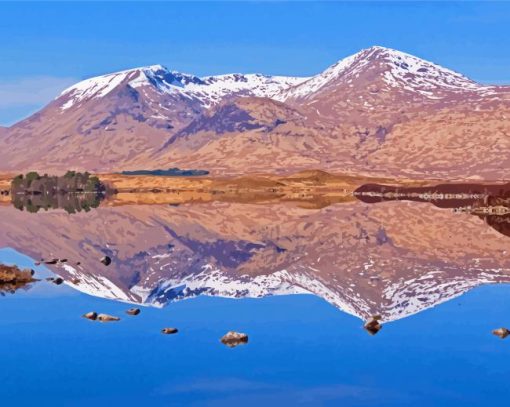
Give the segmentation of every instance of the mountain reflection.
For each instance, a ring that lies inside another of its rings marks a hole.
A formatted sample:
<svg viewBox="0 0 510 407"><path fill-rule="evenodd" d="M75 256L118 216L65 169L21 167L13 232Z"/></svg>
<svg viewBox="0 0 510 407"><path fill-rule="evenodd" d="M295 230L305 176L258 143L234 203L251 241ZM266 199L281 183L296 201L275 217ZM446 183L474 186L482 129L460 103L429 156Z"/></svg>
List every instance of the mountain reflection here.
<svg viewBox="0 0 510 407"><path fill-rule="evenodd" d="M374 203L390 201L404 201L429 202L440 208L449 208L457 212L465 212L479 217L500 233L510 237L510 184L487 185L481 184L442 184L434 186L418 187L396 187L373 184L368 184L360 187L353 193L359 200L368 203Z"/></svg>
<svg viewBox="0 0 510 407"><path fill-rule="evenodd" d="M257 204L225 202L211 202L199 204L101 206L89 213L81 212L70 216L60 211L40 212L35 216L11 207L0 207L0 246L11 247L37 260L41 258L67 258L67 263L48 266L64 278L70 286L92 295L129 302L157 306L202 295L237 298L304 293L317 295L344 311L366 320L373 315L381 315L383 322L399 319L453 298L481 284L510 282L510 262L507 255L508 239L499 232L507 229L508 222L491 223L481 216L441 209L424 202L386 202L375 205L354 201L316 208L284 203ZM113 259L108 268L98 261L105 254Z"/></svg>

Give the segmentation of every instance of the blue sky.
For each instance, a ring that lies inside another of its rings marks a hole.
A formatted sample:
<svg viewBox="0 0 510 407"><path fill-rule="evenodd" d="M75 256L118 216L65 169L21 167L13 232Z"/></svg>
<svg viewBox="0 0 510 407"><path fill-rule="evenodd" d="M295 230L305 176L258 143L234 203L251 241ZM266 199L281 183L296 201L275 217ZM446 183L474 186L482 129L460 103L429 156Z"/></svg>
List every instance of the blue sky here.
<svg viewBox="0 0 510 407"><path fill-rule="evenodd" d="M372 45L382 45L411 53L461 72L479 81L489 83L510 83L510 3L466 2L397 2L393 3L377 1L340 3L274 2L177 3L173 2L110 2L0 3L0 124L9 125L41 107L67 86L83 78L131 67L160 63L170 68L200 75L233 72L259 72L268 74L309 75L319 72L339 59Z"/></svg>

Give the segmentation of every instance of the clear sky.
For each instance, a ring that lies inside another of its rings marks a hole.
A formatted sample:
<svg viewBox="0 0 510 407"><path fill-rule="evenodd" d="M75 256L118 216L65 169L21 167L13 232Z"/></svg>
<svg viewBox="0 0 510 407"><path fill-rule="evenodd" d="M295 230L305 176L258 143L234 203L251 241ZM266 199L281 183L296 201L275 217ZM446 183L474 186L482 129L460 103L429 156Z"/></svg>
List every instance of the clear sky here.
<svg viewBox="0 0 510 407"><path fill-rule="evenodd" d="M128 68L159 63L171 68L200 75L234 72L259 72L268 74L311 75L319 72L339 59L372 45L382 45L414 54L458 71L476 80L487 83L510 83L510 3L468 2L403 2L377 2L322 3L292 2L189 2L185 3L167 2L110 2L0 3L0 124L9 125L41 107L67 86L83 78Z"/></svg>

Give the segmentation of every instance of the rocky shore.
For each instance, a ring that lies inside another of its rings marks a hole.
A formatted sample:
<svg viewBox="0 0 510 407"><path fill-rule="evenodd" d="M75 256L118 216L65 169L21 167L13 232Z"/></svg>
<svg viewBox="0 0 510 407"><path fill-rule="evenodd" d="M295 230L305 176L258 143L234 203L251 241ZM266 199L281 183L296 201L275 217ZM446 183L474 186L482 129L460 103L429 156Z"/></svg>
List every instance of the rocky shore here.
<svg viewBox="0 0 510 407"><path fill-rule="evenodd" d="M0 264L0 293L9 292L14 292L18 289L23 288L28 288L29 284L36 281L33 276L34 275L34 271L30 269L21 269L16 266L12 266Z"/></svg>

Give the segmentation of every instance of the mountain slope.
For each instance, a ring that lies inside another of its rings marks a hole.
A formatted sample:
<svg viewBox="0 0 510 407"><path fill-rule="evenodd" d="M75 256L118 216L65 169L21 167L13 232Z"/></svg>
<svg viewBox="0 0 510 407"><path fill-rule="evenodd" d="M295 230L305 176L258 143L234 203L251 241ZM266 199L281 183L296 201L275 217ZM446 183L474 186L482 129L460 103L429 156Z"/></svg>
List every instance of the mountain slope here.
<svg viewBox="0 0 510 407"><path fill-rule="evenodd" d="M0 165L0 170L11 169L52 169L62 171L70 167L98 171L120 170L129 165L139 165L144 167L151 154L163 145L171 135L183 128L208 108L229 99L244 96L272 96L283 88L301 82L302 78L272 77L254 74L250 75L233 74L199 78L195 76L169 71L160 65L129 70L85 80L65 90L51 103L38 113L10 128L8 134L2 141L9 154ZM36 151L26 147L35 141L38 147Z"/></svg>
<svg viewBox="0 0 510 407"><path fill-rule="evenodd" d="M392 176L435 177L469 177L495 179L507 176L501 157L510 157L510 121L506 120L510 109L510 87L480 85L458 73L405 53L382 47L370 47L340 61L311 78L235 74L201 77L175 72L158 65L124 71L85 80L69 88L41 111L11 127L0 139L0 171L37 169L47 171L64 171L70 168L105 172L129 169L149 169L175 167L207 169L214 174L241 174L247 172L292 172L310 169ZM465 167L465 160L476 161Z"/></svg>
<svg viewBox="0 0 510 407"><path fill-rule="evenodd" d="M241 132L224 131L224 138L217 134L213 136L198 128L187 140L210 140L207 145L201 143L184 157L179 155L179 148L167 152L159 162L174 161L183 164L187 162L221 172L235 172L239 168L256 173L265 169L291 171L309 168L319 168L333 171L395 176L432 177L466 177L495 179L508 176L502 169L502 157L508 156L497 151L510 153L510 122L504 119L510 106L510 87L481 85L453 71L398 51L380 47L373 47L340 61L322 73L284 91L274 97L297 110L304 119L292 128L279 126L268 131L244 128ZM473 163L468 166L464 165L467 158Z"/></svg>

